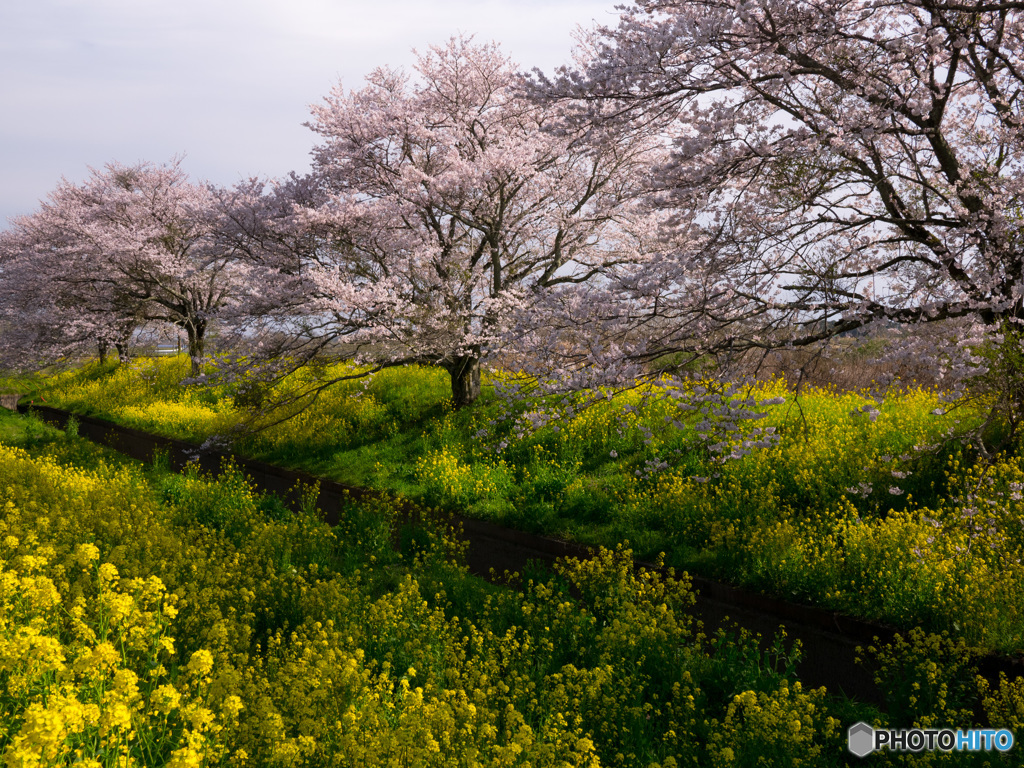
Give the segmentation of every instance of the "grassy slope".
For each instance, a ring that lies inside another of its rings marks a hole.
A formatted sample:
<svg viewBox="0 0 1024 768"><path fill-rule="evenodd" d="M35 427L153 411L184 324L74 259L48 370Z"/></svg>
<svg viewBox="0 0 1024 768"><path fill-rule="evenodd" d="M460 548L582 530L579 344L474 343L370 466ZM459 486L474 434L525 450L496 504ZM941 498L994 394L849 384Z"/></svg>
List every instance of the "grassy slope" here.
<svg viewBox="0 0 1024 768"><path fill-rule="evenodd" d="M733 755L744 765L769 754L781 764L797 760L822 765L850 765L839 724L885 717L873 709L798 688L787 653L759 653L750 641L734 637L705 638L689 623L686 586L636 579L627 563L611 556L516 590L497 590L450 566L442 540L427 558L391 551L388 509L350 510L350 523L330 531L251 493L236 474L216 482L144 468L112 452L47 428L30 418L0 411L2 443L26 446L32 458L54 458L68 471L55 471L1 451L0 472L17 504L3 513L8 569L45 570L66 600L85 592L83 616L102 633L104 603L75 559L80 543L96 544L99 563L115 562L121 577L159 577L182 609L160 632L174 640L165 678L150 682L150 656L129 651L117 662L140 680L131 735L120 741L117 732L57 733L51 757L71 759L76 748L89 757L123 749L134 755L144 747L146 764L160 765L184 738L188 711L164 713L157 683L175 682L182 691L196 692L218 726L195 740L213 755L246 751L252 764L270 764L299 753L313 765L365 745L367 765L387 762L393 749L409 758L431 737L441 741L448 756L497 764L504 749L571 764L647 765L673 757L683 764L717 763ZM94 685L80 685L56 697L54 680L37 670L30 693L0 716L5 733L17 734L27 706L70 707L100 699ZM40 617L31 618L72 658L89 654L78 633ZM214 684L186 689L190 653L211 651ZM36 741L16 741L9 756L29 758ZM232 697L242 703L240 717L223 715ZM786 738L792 719L801 720L800 739ZM47 508L60 512L58 526L40 519ZM415 697L400 694L411 677L419 687ZM335 720L344 712L355 713L340 729ZM330 677L343 681L320 696ZM16 623L26 616L4 613Z"/></svg>
<svg viewBox="0 0 1024 768"><path fill-rule="evenodd" d="M510 525L608 545L627 540L642 558L666 551L668 563L783 595L874 618L953 631L990 647L1017 650L1024 632L1024 590L1018 561L1024 551L1020 505L1008 499L1010 484L1024 479L1018 461L1005 462L990 472L992 531L975 532L963 514L977 468L956 452L919 452L915 447L937 443L958 416L931 416L939 401L933 393L911 390L887 399L874 422L860 409L875 402L865 393L809 392L796 401L780 386L769 386L762 394L786 397L758 426L774 425L782 436L777 446L719 466L688 432L666 425L665 418L679 415L665 399L642 402L633 394L585 411L559 425L517 438L515 417L487 425L502 413L487 393L473 408L452 412L443 371L398 368L378 375L371 383L337 384L301 415L238 445L245 453L347 482L396 491L431 505L454 508ZM162 360L115 371L94 366L49 379L41 393L51 402L162 433L199 440L237 420L229 389L180 388L185 361ZM670 466L652 474L648 463L664 460ZM503 440L507 445L499 454L492 449Z"/></svg>

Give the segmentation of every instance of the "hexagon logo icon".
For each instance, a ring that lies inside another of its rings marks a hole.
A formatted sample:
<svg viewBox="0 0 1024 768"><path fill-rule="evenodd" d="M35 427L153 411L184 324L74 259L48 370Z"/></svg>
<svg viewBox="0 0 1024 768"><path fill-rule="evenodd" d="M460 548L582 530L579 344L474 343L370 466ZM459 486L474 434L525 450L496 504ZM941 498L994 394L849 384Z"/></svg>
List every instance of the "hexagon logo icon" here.
<svg viewBox="0 0 1024 768"><path fill-rule="evenodd" d="M873 728L869 725L863 722L859 722L848 728L848 748L850 752L859 757L863 757L871 753L874 748Z"/></svg>

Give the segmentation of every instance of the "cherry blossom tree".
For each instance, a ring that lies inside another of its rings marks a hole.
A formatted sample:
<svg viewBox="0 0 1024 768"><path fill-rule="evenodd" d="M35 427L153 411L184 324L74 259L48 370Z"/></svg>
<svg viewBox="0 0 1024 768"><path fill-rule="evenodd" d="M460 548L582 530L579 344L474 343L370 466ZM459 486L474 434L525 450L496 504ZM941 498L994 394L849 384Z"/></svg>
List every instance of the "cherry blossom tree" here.
<svg viewBox="0 0 1024 768"><path fill-rule="evenodd" d="M98 351L102 363L111 347L116 349L121 360L127 360L130 338L143 323L140 304L120 290L117 285L94 280L93 272L83 272L57 255L72 247L74 234L56 225L54 220L38 214L16 218L10 229L0 234L0 332L0 359L6 367L22 370L74 359Z"/></svg>
<svg viewBox="0 0 1024 768"><path fill-rule="evenodd" d="M16 221L10 235L17 256L5 268L6 294L21 296L4 302L9 308L35 301L52 315L50 322L63 329L61 336L70 349L84 338L94 337L102 350L105 344L121 344L143 323L169 324L186 332L193 376L201 374L206 330L219 311L239 297L245 286L246 271L229 230L223 226L232 195L190 182L177 160L165 166L142 163L131 166L111 163L79 186L64 180L35 213Z"/></svg>
<svg viewBox="0 0 1024 768"><path fill-rule="evenodd" d="M587 41L592 57L586 66L533 77L533 88L552 103L575 105L577 118L611 122L623 131L656 129L672 143L671 157L654 175L658 203L673 216L675 228L666 231L663 256L642 275L632 274L608 303L576 300L564 313L578 326L593 324L598 316L630 319L601 326L620 346L602 345L606 359L650 360L673 351L687 354L809 346L875 322L907 326L942 321L1018 345L1024 313L1024 5L1016 0L902 0L888 4L864 0L640 0L624 11L616 27L599 28ZM583 354L579 362L602 365L602 356ZM637 335L639 317L649 332Z"/></svg>
<svg viewBox="0 0 1024 768"><path fill-rule="evenodd" d="M268 228L278 234L271 249L280 259L264 258L263 263L289 279L270 310L278 312L274 327L292 331L291 359L302 359L296 350L322 350L341 343L346 354L377 367L415 362L440 366L450 373L453 399L459 407L473 402L480 392L480 361L506 343L514 317L527 317L545 291L611 277L621 266L644 261L653 230L637 199L655 143L592 126L589 131L575 130L559 117L559 108L541 107L524 96L515 67L494 45L477 45L468 39L456 38L419 56L414 75L386 69L373 71L362 90L346 93L340 85L314 110L310 126L319 136L312 177L292 215Z"/></svg>

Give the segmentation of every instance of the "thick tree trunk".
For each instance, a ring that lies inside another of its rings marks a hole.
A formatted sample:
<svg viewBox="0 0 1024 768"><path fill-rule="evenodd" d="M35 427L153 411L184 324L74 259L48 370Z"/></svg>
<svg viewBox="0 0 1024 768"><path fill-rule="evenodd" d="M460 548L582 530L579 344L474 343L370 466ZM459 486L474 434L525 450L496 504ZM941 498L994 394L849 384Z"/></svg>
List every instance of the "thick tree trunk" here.
<svg viewBox="0 0 1024 768"><path fill-rule="evenodd" d="M478 355L465 355L457 358L451 363L446 366L451 378L452 393L455 407L459 408L472 404L478 397L480 393L480 360Z"/></svg>
<svg viewBox="0 0 1024 768"><path fill-rule="evenodd" d="M98 341L98 351L99 361L100 365L104 365L106 361L108 347L107 343L103 341Z"/></svg>
<svg viewBox="0 0 1024 768"><path fill-rule="evenodd" d="M114 345L118 354L119 364L128 364L131 360L131 356L127 342L119 342Z"/></svg>
<svg viewBox="0 0 1024 768"><path fill-rule="evenodd" d="M204 343L205 323L201 321L197 321L186 325L186 330L188 337L188 348L191 364L190 375L194 377L201 376L204 357Z"/></svg>

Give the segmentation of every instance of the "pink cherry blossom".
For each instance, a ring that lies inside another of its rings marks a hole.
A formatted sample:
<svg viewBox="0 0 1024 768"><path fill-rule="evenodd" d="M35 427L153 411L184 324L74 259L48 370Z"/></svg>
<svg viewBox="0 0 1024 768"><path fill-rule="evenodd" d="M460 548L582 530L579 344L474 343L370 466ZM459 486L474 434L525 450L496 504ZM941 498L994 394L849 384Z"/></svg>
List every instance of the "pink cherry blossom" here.
<svg viewBox="0 0 1024 768"><path fill-rule="evenodd" d="M562 119L562 109L538 105L524 95L515 65L494 44L480 45L462 37L420 54L413 74L382 68L370 74L363 89L346 92L340 84L313 111L309 126L318 136L312 177L295 186L312 192L293 204L291 216L275 218L265 228L278 238L260 263L276 276L261 311L263 337L290 338L287 344L266 343L266 357L296 361L334 349L375 367L417 362L440 366L450 373L455 403L465 406L480 394L480 361L508 347L528 331L531 317L542 317L544 295L560 288L611 278L619 269L646 261L651 232L641 195L651 159L661 151L657 143L597 127L581 130Z"/></svg>

